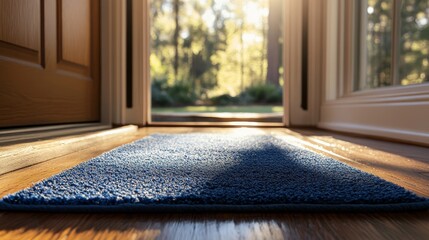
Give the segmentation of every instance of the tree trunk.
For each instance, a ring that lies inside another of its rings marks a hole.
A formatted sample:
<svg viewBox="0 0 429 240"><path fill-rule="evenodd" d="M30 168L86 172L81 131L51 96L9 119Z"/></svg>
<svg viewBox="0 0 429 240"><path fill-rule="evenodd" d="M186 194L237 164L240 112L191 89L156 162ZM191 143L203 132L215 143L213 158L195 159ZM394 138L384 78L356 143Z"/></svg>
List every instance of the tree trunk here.
<svg viewBox="0 0 429 240"><path fill-rule="evenodd" d="M244 41L243 37L244 31L244 19L243 19L241 24L240 31L240 42L241 46L240 57L240 80L241 84L240 85L241 91L244 91Z"/></svg>
<svg viewBox="0 0 429 240"><path fill-rule="evenodd" d="M173 67L174 67L174 72L175 80L177 81L178 76L179 60L179 37L180 31L179 18L180 0L174 0L174 7L175 25L175 29L173 39L174 51L175 51Z"/></svg>
<svg viewBox="0 0 429 240"><path fill-rule="evenodd" d="M267 62L268 62L266 83L272 84L278 86L279 82L280 52L280 45L279 40L281 33L281 27L280 29L282 19L281 16L282 9L282 5L281 0L269 0L269 5L268 28L268 34L267 57Z"/></svg>
<svg viewBox="0 0 429 240"><path fill-rule="evenodd" d="M266 53L267 52L266 48L267 44L266 33L267 33L266 24L264 17L263 17L261 21L263 21L261 32L262 34L262 44L261 49L260 68L260 76L257 84L262 84L264 81L265 73L265 69Z"/></svg>

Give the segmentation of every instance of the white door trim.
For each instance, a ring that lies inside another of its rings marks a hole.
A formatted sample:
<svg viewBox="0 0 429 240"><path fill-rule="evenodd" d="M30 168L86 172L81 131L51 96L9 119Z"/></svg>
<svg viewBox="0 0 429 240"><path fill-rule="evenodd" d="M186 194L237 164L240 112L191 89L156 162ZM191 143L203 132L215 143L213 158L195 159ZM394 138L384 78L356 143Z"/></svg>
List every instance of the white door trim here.
<svg viewBox="0 0 429 240"><path fill-rule="evenodd" d="M148 78L148 70L144 66L148 65L148 48L147 44L148 34L145 30L149 23L145 20L149 18L146 16L147 6L147 0L132 0L133 8L132 7L133 23L132 29L133 33L132 45L133 51L133 70L132 74L133 88L133 104L132 108L127 108L126 103L126 32L127 0L102 0L102 95L102 101L101 116L102 122L111 124L120 125L130 124L143 125L147 123L145 102L147 97L145 83Z"/></svg>
<svg viewBox="0 0 429 240"><path fill-rule="evenodd" d="M105 25L103 37L107 37L107 43L103 45L104 55L108 57L103 67L106 78L110 78L112 97L112 123L117 124L135 124L143 126L147 125L150 119L150 67L149 63L150 51L150 15L149 0L133 0L133 107L127 109L125 104L126 52L126 0L102 0L108 7L108 16ZM308 0L308 10L309 46L308 53L310 57L308 65L308 110L301 109L302 38L303 26L303 1L285 0L284 9L284 46L283 50L284 64L284 111L283 126L315 126L319 120L320 94L320 77L323 71L323 66L319 63L322 61L323 45L322 37L323 33L323 1L317 0ZM104 115L108 115L108 111L102 111Z"/></svg>
<svg viewBox="0 0 429 240"><path fill-rule="evenodd" d="M123 107L125 100L125 94L121 93L125 91L125 45L125 0L102 0L101 3L101 60L101 74L102 78L101 93L101 122L109 124L121 124L125 118Z"/></svg>
<svg viewBox="0 0 429 240"><path fill-rule="evenodd" d="M284 104L285 112L285 122L287 126L315 126L319 119L321 77L323 70L322 60L323 52L323 9L324 5L322 0L308 0L306 7L303 1L287 0L285 3L285 33L284 37L285 41L284 48L285 90L285 100ZM303 109L301 105L302 101L302 78L303 32L305 31L308 39L307 52L307 74L308 88L307 97L308 105L307 109ZM306 19L304 23L304 9L307 8Z"/></svg>

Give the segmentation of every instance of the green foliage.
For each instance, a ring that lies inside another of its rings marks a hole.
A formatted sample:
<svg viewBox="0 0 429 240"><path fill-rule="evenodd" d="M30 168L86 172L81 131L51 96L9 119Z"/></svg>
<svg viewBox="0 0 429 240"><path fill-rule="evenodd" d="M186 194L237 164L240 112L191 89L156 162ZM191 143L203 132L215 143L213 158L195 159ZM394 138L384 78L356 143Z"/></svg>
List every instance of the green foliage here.
<svg viewBox="0 0 429 240"><path fill-rule="evenodd" d="M174 102L167 92L168 85L166 84L167 80L165 79L155 79L152 83L151 89L152 105L155 107L160 107L171 106Z"/></svg>
<svg viewBox="0 0 429 240"><path fill-rule="evenodd" d="M268 31L279 28L277 21L273 29L268 27L268 8L270 3L278 0L262 0L229 1L209 0L205 1L197 0L151 0L151 51L150 64L151 68L153 105L168 106L210 102L223 105L234 103L252 102L251 96L231 97L238 95L247 87L258 82L262 84L266 82L268 60L267 53ZM217 94L224 95L211 99L209 97ZM281 43L280 39L274 39L274 43Z"/></svg>
<svg viewBox="0 0 429 240"><path fill-rule="evenodd" d="M392 37L392 33L396 24L393 18L394 14L394 8L393 1L389 0L366 0L372 11L367 14L368 20L367 24L368 29L367 36L367 71L365 75L366 80L356 85L355 89L364 89L395 85L391 78L395 70L398 70L399 84L404 85L420 83L429 81L429 26L428 22L429 14L429 6L427 0L402 0L400 10L399 28L400 32L399 46L396 46L399 51L399 64L398 69L393 69L392 56L392 50L393 44Z"/></svg>
<svg viewBox="0 0 429 240"><path fill-rule="evenodd" d="M282 90L280 87L269 84L260 84L252 86L251 86L245 89L239 96L243 101L247 103L260 104L281 104L282 102Z"/></svg>
<svg viewBox="0 0 429 240"><path fill-rule="evenodd" d="M277 104L282 105L282 91L281 87L276 86L269 84L259 84L257 85L251 86L247 88L243 91L237 96L233 97L228 94L223 94L212 98L211 100L213 104L222 106L231 105L238 105L261 104Z"/></svg>
<svg viewBox="0 0 429 240"><path fill-rule="evenodd" d="M197 98L190 85L183 81L177 81L174 85L170 86L167 84L167 80L165 79L155 79L152 83L152 106L156 107L175 106L193 105Z"/></svg>
<svg viewBox="0 0 429 240"><path fill-rule="evenodd" d="M210 99L212 103L213 104L217 106L221 106L234 105L238 103L238 99L235 97L230 96L232 95L227 94L224 94L217 96Z"/></svg>
<svg viewBox="0 0 429 240"><path fill-rule="evenodd" d="M427 0L404 0L401 10L401 28L400 51L401 56L400 61L399 76L402 85L415 84L429 81L429 26L428 22L429 14L429 6ZM422 25L422 19L426 23Z"/></svg>
<svg viewBox="0 0 429 240"><path fill-rule="evenodd" d="M191 84L187 82L183 81L176 81L175 84L167 89L167 92L174 102L173 105L178 106L191 105L195 102L197 98L195 93L194 92Z"/></svg>

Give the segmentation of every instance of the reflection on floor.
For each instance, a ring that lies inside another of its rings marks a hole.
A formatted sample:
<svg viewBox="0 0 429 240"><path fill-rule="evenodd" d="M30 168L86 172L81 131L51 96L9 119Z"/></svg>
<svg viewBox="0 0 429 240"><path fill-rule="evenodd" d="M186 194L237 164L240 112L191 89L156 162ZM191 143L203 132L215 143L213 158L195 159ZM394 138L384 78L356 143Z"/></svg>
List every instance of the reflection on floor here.
<svg viewBox="0 0 429 240"><path fill-rule="evenodd" d="M426 239L429 234L429 213L427 212L338 214L334 213L255 213L235 214L231 213L199 214L56 214L34 213L0 213L0 239L63 239L151 239L155 238L166 239L333 239ZM150 127L141 129L132 134L128 133L113 140L105 141L95 146L78 150L29 167L14 171L0 176L0 197L31 185L32 183L60 172L112 148L154 133L219 132L246 132L282 134L293 143L326 155L355 167L386 179L424 196L429 197L429 148L375 140L312 129L254 128L163 128ZM1 152L5 147L0 147Z"/></svg>

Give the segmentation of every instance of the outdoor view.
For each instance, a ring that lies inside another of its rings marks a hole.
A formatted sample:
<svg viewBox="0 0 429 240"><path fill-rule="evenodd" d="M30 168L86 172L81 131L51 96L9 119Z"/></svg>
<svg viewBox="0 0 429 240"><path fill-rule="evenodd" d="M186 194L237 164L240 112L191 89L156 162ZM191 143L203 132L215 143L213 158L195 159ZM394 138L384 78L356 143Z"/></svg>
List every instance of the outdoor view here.
<svg viewBox="0 0 429 240"><path fill-rule="evenodd" d="M361 81L356 84L355 89L360 90L396 85L408 85L429 82L429 0L403 0L397 2L402 2L400 9L400 14L397 28L399 33L397 41L393 41L392 36L392 32L394 29L394 0L368 0L367 11L367 69L365 81ZM392 47L397 48L399 57L398 62L398 76L395 80L393 76ZM397 46L392 46L395 42L397 42Z"/></svg>
<svg viewBox="0 0 429 240"><path fill-rule="evenodd" d="M192 121L222 118L255 118L264 121L280 121L283 112L282 101L283 72L282 61L282 0L151 0L151 51L150 60L152 88L152 121Z"/></svg>

